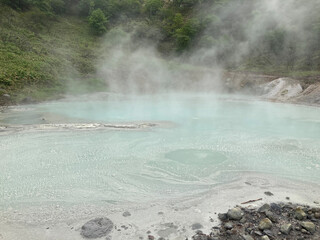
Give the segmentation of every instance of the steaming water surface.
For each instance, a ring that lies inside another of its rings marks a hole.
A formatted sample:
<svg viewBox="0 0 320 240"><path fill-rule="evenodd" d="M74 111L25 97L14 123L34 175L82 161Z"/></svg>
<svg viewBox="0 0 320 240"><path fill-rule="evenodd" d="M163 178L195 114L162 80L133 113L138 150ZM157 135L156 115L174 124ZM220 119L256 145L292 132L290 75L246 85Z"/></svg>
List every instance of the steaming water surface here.
<svg viewBox="0 0 320 240"><path fill-rule="evenodd" d="M132 97L102 97L88 98L76 101L68 100L28 106L15 107L0 115L2 124L41 124L50 122L121 123L135 122L162 123L152 128L127 130L114 129L85 131L24 131L0 135L0 204L39 203L62 201L72 203L81 202L116 201L142 201L183 196L208 190L215 185L236 180L239 174L244 171L270 173L295 179L316 182L320 180L320 112L319 108L255 101L248 99L232 99L228 97L213 97L208 95L185 94Z"/></svg>

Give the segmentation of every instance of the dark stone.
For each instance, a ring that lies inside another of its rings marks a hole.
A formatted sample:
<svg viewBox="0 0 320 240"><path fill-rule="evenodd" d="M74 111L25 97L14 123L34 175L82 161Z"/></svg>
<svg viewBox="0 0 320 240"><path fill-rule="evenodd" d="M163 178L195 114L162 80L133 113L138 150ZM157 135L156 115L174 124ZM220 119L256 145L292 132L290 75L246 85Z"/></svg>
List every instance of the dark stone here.
<svg viewBox="0 0 320 240"><path fill-rule="evenodd" d="M265 204L259 208L258 211L258 212L263 213L261 212L265 212L270 209L270 205L269 204Z"/></svg>
<svg viewBox="0 0 320 240"><path fill-rule="evenodd" d="M125 217L131 216L131 213L127 211L126 211L121 215Z"/></svg>
<svg viewBox="0 0 320 240"><path fill-rule="evenodd" d="M195 230L203 228L203 226L199 223L194 223L194 225L193 223L191 227L193 231L194 230Z"/></svg>
<svg viewBox="0 0 320 240"><path fill-rule="evenodd" d="M224 225L227 230L229 230L233 228L233 223L231 222L226 222L228 223L224 223L226 224Z"/></svg>
<svg viewBox="0 0 320 240"><path fill-rule="evenodd" d="M264 230L263 232L268 236L272 238L275 237L274 233L270 230Z"/></svg>
<svg viewBox="0 0 320 240"><path fill-rule="evenodd" d="M107 235L112 231L113 227L114 226L112 221L110 219L106 218L97 218L92 220L91 220L84 224L81 229L81 235L86 238L99 238L103 237Z"/></svg>
<svg viewBox="0 0 320 240"><path fill-rule="evenodd" d="M271 211L275 212L279 214L281 213L281 209L282 209L280 205L275 203L271 203L270 206Z"/></svg>
<svg viewBox="0 0 320 240"><path fill-rule="evenodd" d="M225 221L228 220L228 217L226 213L220 213L219 212L218 217L221 221Z"/></svg>
<svg viewBox="0 0 320 240"><path fill-rule="evenodd" d="M273 196L274 194L269 191L263 193L268 196Z"/></svg>

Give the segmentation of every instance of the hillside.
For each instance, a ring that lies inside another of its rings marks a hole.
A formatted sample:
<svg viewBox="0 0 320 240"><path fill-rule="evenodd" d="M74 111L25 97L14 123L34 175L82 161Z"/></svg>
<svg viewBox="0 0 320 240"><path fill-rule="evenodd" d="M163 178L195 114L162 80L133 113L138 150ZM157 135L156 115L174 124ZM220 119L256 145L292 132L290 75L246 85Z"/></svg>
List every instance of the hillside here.
<svg viewBox="0 0 320 240"><path fill-rule="evenodd" d="M92 35L90 30L86 21L74 16L53 16L47 15L37 10L22 12L17 11L5 6L0 6L0 12L0 90L1 102L30 102L59 97L59 95L64 93L67 89L72 92L81 91L88 87L93 88L102 86L91 75L95 73L96 50L99 45L99 39L94 35ZM71 88L73 82L76 82L78 89Z"/></svg>
<svg viewBox="0 0 320 240"><path fill-rule="evenodd" d="M198 67L202 74L205 68L209 72L213 69L224 71L250 72L290 77L301 80L308 85L319 81L320 71L320 18L318 13L320 9L320 1L312 0L302 6L298 0L278 1L274 4L268 1L204 0L174 0L170 1L158 0L43 0L39 1L29 0L0 0L0 104L25 103L57 98L66 93L79 93L107 89L110 76L127 76L135 65L147 71L149 62L160 62L156 59L146 60L145 52L151 52L152 57L180 69L192 70L195 75ZM111 64L117 65L109 77L99 73L99 64L105 60L105 69ZM120 41L126 50L118 53L124 57L114 62L112 52ZM132 53L143 52L139 63L134 62L125 68L126 55L130 60ZM112 35L120 32L126 33L115 40ZM158 72L163 73L169 70L158 67ZM135 77L139 79L141 74L134 72ZM123 38L130 38L126 42Z"/></svg>

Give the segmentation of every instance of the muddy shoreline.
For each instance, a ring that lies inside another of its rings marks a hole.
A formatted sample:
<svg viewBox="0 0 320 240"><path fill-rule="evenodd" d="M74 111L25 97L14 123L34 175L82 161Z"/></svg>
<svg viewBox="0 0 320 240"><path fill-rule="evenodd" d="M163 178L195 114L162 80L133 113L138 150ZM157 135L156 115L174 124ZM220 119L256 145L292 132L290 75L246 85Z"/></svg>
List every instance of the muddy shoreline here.
<svg viewBox="0 0 320 240"><path fill-rule="evenodd" d="M217 186L204 193L180 198L138 203L127 202L116 204L106 202L70 204L66 203L34 203L27 207L23 204L1 207L0 216L0 232L2 239L11 240L16 239L33 240L61 239L76 240L84 239L82 234L82 227L88 222L97 218L109 218L113 224L113 228L107 235L97 239L131 240L150 239L182 240L190 239L196 234L202 232L201 238L193 238L199 240L209 240L202 235L208 236L214 230L225 228L225 222L219 221L219 213L224 213L238 205L251 209L257 209L266 203L282 203L286 204L293 203L307 205L318 209L320 205L315 203L320 200L320 188L319 184L292 180L263 174L245 172L235 181ZM261 198L261 200L245 204L241 204L252 200ZM235 233L234 238L220 238L224 239L240 239ZM318 236L306 234L307 237ZM261 240L253 235L253 239ZM258 224L260 218L256 220Z"/></svg>

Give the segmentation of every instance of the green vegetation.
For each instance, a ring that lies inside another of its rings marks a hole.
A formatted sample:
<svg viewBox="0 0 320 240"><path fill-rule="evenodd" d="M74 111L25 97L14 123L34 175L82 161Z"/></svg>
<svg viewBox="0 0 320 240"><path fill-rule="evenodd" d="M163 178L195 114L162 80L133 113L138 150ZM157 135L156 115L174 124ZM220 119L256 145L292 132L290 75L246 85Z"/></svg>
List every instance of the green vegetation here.
<svg viewBox="0 0 320 240"><path fill-rule="evenodd" d="M97 9L97 10L92 11L89 17L89 22L90 26L93 30L95 34L100 35L104 34L106 31L107 19L101 9Z"/></svg>
<svg viewBox="0 0 320 240"><path fill-rule="evenodd" d="M277 19L258 4L266 1L244 0L240 1L234 0L120 0L0 0L0 103L2 94L10 94L12 102L17 102L29 97L35 100L57 97L66 90L74 93L106 88L105 83L97 78L95 66L98 59L102 36L109 31L120 28L124 31L131 33L132 42L137 46L152 43L162 56L169 57L183 56L185 60L190 56L200 56L197 64L202 67L211 67L215 65L231 70L260 72L298 77L307 77L319 75L320 69L320 2L315 0L310 1L302 22L293 13L290 19ZM291 10L302 6L300 0L289 0ZM79 86L76 90L73 86Z"/></svg>

